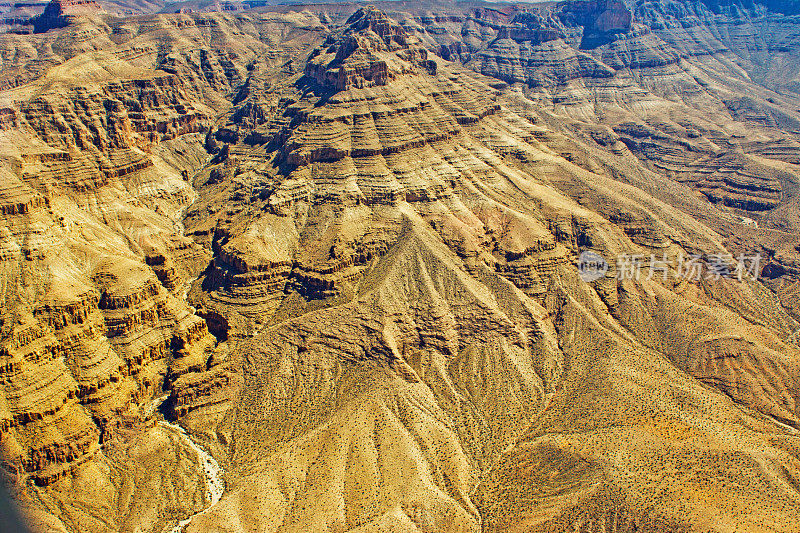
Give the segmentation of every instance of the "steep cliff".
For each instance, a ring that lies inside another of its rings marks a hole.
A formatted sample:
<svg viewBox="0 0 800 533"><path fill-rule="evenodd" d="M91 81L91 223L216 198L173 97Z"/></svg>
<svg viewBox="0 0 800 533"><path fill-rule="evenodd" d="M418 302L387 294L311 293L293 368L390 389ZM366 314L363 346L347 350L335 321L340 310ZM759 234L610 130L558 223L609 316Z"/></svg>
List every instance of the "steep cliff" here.
<svg viewBox="0 0 800 533"><path fill-rule="evenodd" d="M52 0L44 10L42 14L32 19L34 31L38 33L47 31L53 29L67 26L71 23L75 22L78 17L95 15L105 12L100 4L93 0Z"/></svg>
<svg viewBox="0 0 800 533"><path fill-rule="evenodd" d="M423 17L414 35L382 14L363 9L312 53L303 72L288 73L269 100L245 97L214 137L227 145L200 184L200 199L187 214L187 228L210 244L216 256L194 303L256 339L241 347L243 382L226 413L193 403L185 422L203 432L211 425L223 437L235 481L220 503L188 525L195 532L236 523L298 531L313 529L560 530L578 522L585 531L601 531L611 522L619 531L700 529L711 512L722 529L753 526L774 513L770 528L791 529L797 493L782 484L796 478L795 470L758 467L776 454L796 469L792 448L764 438L762 416L797 427L798 350L788 339L797 324L763 285L680 281L603 279L589 286L576 277L572 261L587 246L611 258L623 252L675 256L697 252L725 254L724 237L744 228L737 212L773 211L796 174L792 166L778 160L722 149L714 132L748 120L720 112L717 127L708 118L709 97L690 98L699 81L688 78L679 54L646 29L609 27L614 40L583 47L584 32L548 16L507 18L489 47L531 37L536 46L556 46L597 66L588 69L578 61L572 75L519 90L416 51L430 37L423 24L459 27L466 19ZM782 126L746 124L763 132L763 146L783 138ZM689 473L722 457L729 457L700 479ZM780 476L770 497L753 488ZM566 63L541 52L557 70ZM690 94L683 102L669 100L678 91ZM746 138L727 134L732 146ZM605 99L592 101L590 86ZM685 158L667 167L667 156ZM717 109L731 109L717 96Z"/></svg>
<svg viewBox="0 0 800 533"><path fill-rule="evenodd" d="M800 454L799 250L800 100L793 84L799 49L790 4L653 0L631 3L591 0L527 5L385 4L387 11L344 5L215 8L204 3L180 6L185 11L129 18L80 16L38 35L0 34L0 173L0 298L0 417L3 472L31 523L42 531L164 531L181 522L186 531L794 531L798 529ZM224 470L224 495L210 499L198 446L213 455ZM578 258L589 249L607 260L608 271L592 280L579 275ZM739 254L762 261L735 274ZM154 422L162 416L181 424L187 434ZM703 275L687 276L685 259L692 257ZM661 270L648 272L649 259L662 259Z"/></svg>

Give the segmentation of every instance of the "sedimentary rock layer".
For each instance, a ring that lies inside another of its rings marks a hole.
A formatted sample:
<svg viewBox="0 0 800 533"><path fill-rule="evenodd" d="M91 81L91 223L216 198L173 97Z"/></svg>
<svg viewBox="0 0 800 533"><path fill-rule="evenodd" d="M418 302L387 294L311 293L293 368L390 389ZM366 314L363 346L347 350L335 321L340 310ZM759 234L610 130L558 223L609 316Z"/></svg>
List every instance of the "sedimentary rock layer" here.
<svg viewBox="0 0 800 533"><path fill-rule="evenodd" d="M0 269L0 419L3 470L31 522L42 531L163 531L192 515L187 531L508 531L734 531L796 531L800 503L798 293L800 266L799 168L796 22L783 2L592 1L523 5L386 5L387 12L347 5L291 6L246 10L244 4L171 6L168 13L125 18L70 11L68 2L48 7L59 26L37 35L0 34ZM154 421L160 416L176 420L224 467L226 494L209 510L197 459L182 437ZM578 275L578 257L589 249L607 259L609 271L594 280ZM660 270L635 272L634 260L661 260ZM737 257L761 258L748 272L737 271ZM685 275L688 256L704 271L697 278Z"/></svg>

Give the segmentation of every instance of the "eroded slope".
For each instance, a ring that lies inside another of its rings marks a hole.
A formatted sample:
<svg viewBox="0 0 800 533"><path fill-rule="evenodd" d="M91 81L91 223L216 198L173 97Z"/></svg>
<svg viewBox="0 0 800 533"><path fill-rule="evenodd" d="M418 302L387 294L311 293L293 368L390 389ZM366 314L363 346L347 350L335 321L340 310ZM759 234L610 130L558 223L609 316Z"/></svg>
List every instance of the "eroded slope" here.
<svg viewBox="0 0 800 533"><path fill-rule="evenodd" d="M800 472L796 292L797 259L795 94L755 75L767 56L742 57L759 45L721 31L793 23L769 12L678 2L644 2L632 11L620 1L596 1L521 8L435 6L402 12L334 6L238 14L178 14L129 19L82 19L40 37L4 36L5 60L26 71L26 79L9 70L10 106L2 115L9 142L4 189L4 336L8 373L3 441L20 480L39 479L48 489L18 489L38 522L71 530L161 529L203 508L202 482L176 436L141 420L147 399L168 391L165 413L178 418L226 467L226 493L218 504L190 521L187 531L487 531L796 530ZM682 280L673 262L665 278L617 279L616 256L763 253L762 278ZM588 248L610 259L609 275L587 284L577 276L576 258ZM180 473L157 482L145 472L155 466ZM113 496L97 498L88 481Z"/></svg>

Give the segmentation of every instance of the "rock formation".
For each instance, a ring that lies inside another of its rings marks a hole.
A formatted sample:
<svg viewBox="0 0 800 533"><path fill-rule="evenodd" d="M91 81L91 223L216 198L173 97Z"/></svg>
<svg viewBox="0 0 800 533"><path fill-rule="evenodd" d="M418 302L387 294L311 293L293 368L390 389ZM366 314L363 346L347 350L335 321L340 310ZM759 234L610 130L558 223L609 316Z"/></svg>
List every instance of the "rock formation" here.
<svg viewBox="0 0 800 533"><path fill-rule="evenodd" d="M42 14L33 19L34 31L41 33L56 28L64 27L75 21L77 17L89 15L94 15L102 12L102 8L100 4L94 0L52 0L47 6Z"/></svg>
<svg viewBox="0 0 800 533"><path fill-rule="evenodd" d="M563 3L557 15L562 22L568 26L576 25L583 28L582 37L580 48L591 49L615 40L615 35L624 35L631 31L632 14L622 0L588 0L590 1L568 2Z"/></svg>
<svg viewBox="0 0 800 533"><path fill-rule="evenodd" d="M197 3L137 17L94 16L88 3L53 2L37 20L39 34L0 33L0 299L0 468L33 529L44 531L163 531L183 522L186 531L797 531L800 502L800 368L798 287L800 283L800 108L796 22L791 2L572 0L534 5L386 4L385 11L346 5L260 7ZM188 437L224 467L225 492L219 501L209 499L199 458ZM608 259L608 273L586 282L576 265L586 250ZM154 422L161 416L180 423L186 435ZM697 277L685 275L687 257L704 271ZM760 258L737 273L737 257ZM647 259L662 259L660 270L648 272ZM632 257L645 261L636 277Z"/></svg>

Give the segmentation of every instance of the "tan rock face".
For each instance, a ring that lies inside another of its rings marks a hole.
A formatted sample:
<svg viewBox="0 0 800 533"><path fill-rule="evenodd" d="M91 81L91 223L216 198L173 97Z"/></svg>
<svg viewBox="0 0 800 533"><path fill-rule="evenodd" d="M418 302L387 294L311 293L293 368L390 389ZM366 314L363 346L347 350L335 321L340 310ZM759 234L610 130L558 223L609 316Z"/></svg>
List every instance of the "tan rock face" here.
<svg viewBox="0 0 800 533"><path fill-rule="evenodd" d="M409 36L404 29L388 18L381 12L370 9L356 11L347 22L347 30L337 38L330 39L326 51L316 50L306 66L305 73L322 85L340 91L352 88L361 88L386 85L399 76L413 72L419 68L436 71L436 63L427 59L427 50L421 46L418 39Z"/></svg>
<svg viewBox="0 0 800 533"><path fill-rule="evenodd" d="M3 129L2 227L3 241L2 338L0 350L3 372L3 464L17 484L51 485L95 477L113 495L125 482L109 472L107 457L116 450L119 427L167 381L204 368L216 341L208 332L204 320L192 314L174 295L192 271L203 267L205 253L179 233L180 214L194 194L180 173L180 156L170 164L158 155L161 145L192 137L200 144L210 112L203 102L194 102L179 78L162 72L154 76L112 57L102 53L74 59L73 64L15 92ZM108 511L101 506L85 513L70 528ZM38 516L45 510L50 503L31 511ZM114 69L127 75L113 76ZM21 499L32 502L24 492Z"/></svg>
<svg viewBox="0 0 800 533"><path fill-rule="evenodd" d="M797 531L800 502L800 350L797 345L800 221L797 211L800 169L795 22L781 5L648 1L631 4L601 0L515 7L389 6L390 12L333 5L216 12L176 13L127 18L81 16L41 35L0 34L0 174L0 416L2 469L31 523L43 531L163 531L190 517L185 531ZM763 257L753 276L681 278L677 257L741 254ZM212 501L200 458L187 438L212 454L224 469L225 494ZM609 261L607 276L584 282L576 267L579 254L591 249ZM623 257L670 258L665 274L625 276ZM189 437L155 421L162 415L181 423Z"/></svg>

